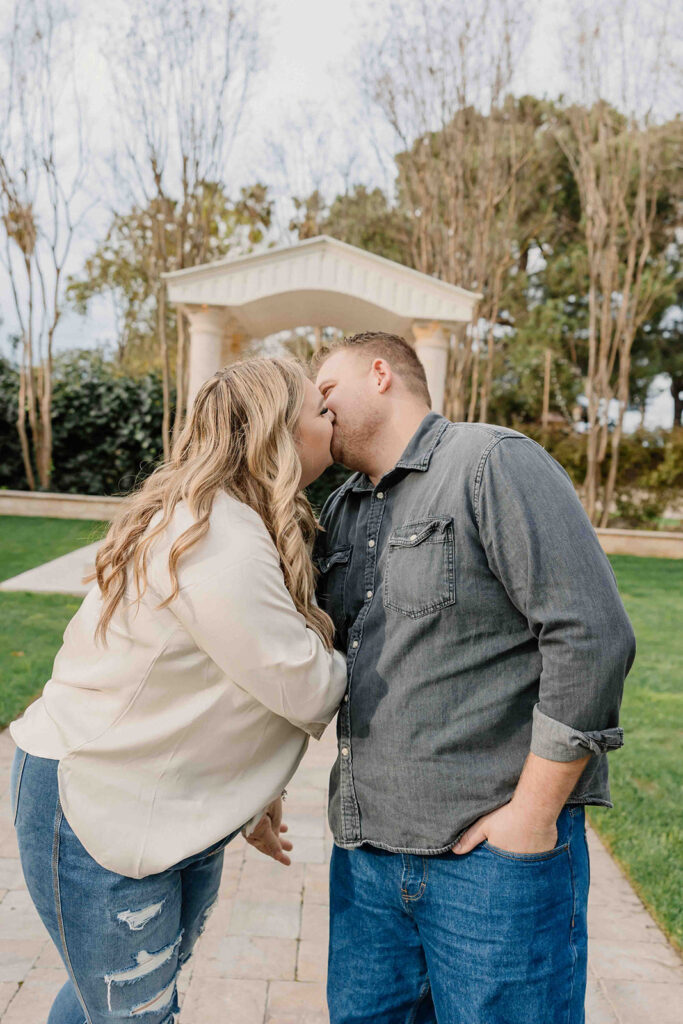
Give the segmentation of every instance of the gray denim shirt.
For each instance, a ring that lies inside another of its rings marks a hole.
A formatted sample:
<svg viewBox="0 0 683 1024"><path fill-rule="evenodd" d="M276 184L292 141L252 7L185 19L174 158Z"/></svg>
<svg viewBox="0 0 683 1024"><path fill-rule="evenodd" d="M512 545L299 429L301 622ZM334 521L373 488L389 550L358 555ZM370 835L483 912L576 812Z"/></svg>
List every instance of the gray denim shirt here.
<svg viewBox="0 0 683 1024"><path fill-rule="evenodd" d="M636 653L633 631L618 594L615 577L566 472L542 447L518 432L489 425L453 423L436 413L427 414L395 467L374 486L366 475L355 473L325 502L315 554L319 570L318 601L335 621L337 646L347 655L348 687L337 719L338 757L331 773L329 819L336 844L348 849L367 843L396 852L434 854L447 851L472 822L511 799L528 752L563 763L592 754L567 803L611 805L606 752L624 743L618 719L624 681Z"/></svg>

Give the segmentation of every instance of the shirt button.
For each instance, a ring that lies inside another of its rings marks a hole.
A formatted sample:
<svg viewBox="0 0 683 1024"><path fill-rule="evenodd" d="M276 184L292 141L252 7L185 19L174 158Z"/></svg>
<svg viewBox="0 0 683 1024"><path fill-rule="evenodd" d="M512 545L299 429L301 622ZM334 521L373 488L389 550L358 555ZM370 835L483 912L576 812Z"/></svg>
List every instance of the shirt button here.
<svg viewBox="0 0 683 1024"><path fill-rule="evenodd" d="M348 694L345 694L343 699L345 703L348 703L349 699L349 698Z"/></svg>
<svg viewBox="0 0 683 1024"><path fill-rule="evenodd" d="M371 549L372 548L375 546L375 542L372 538L371 540L369 540L368 545Z"/></svg>
<svg viewBox="0 0 683 1024"><path fill-rule="evenodd" d="M417 534L413 534L410 536L410 540L413 542L417 540Z"/></svg>
<svg viewBox="0 0 683 1024"><path fill-rule="evenodd" d="M368 590L366 593L366 595L367 599L371 599L373 595L373 591L372 590Z"/></svg>
<svg viewBox="0 0 683 1024"><path fill-rule="evenodd" d="M359 642L358 640L354 640L352 644L352 646L354 649L358 647L359 646Z"/></svg>
<svg viewBox="0 0 683 1024"><path fill-rule="evenodd" d="M343 747L342 746L341 751L342 756L347 757L348 757L349 753L349 751L347 747Z"/></svg>
<svg viewBox="0 0 683 1024"><path fill-rule="evenodd" d="M378 492L376 495L376 496L378 500L382 500L384 497L384 493L382 492Z"/></svg>

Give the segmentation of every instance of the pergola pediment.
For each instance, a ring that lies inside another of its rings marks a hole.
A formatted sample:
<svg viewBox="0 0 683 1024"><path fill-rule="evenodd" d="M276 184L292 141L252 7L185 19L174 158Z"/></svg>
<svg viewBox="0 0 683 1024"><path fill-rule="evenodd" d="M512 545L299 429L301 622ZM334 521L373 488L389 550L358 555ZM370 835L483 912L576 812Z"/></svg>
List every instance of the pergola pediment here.
<svg viewBox="0 0 683 1024"><path fill-rule="evenodd" d="M411 335L411 325L416 319L451 324L470 320L478 295L326 236L321 236L295 245L237 258L228 259L165 275L170 301L187 306L221 307L229 311L230 320L245 336L260 337L297 326L336 326L346 331L383 329Z"/></svg>
<svg viewBox="0 0 683 1024"><path fill-rule="evenodd" d="M451 334L455 325L472 322L480 295L324 235L295 244L236 258L229 258L163 275L170 301L185 309L190 329L188 401L195 395L201 383L222 366L240 358L246 340L265 337L296 327L337 327L347 334L368 331L385 331L401 335L412 343L424 367L434 409L442 410Z"/></svg>

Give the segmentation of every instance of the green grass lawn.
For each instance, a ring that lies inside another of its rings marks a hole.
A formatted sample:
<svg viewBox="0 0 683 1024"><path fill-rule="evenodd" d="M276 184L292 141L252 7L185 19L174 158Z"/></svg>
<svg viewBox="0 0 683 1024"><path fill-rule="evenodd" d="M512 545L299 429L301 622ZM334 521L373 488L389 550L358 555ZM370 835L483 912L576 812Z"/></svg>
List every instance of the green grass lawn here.
<svg viewBox="0 0 683 1024"><path fill-rule="evenodd" d="M615 555L611 559L637 638L637 656L625 687L621 717L624 734L624 747L610 754L610 785L615 809L591 808L589 818L629 877L631 883L675 944L683 949L683 814L680 806L683 783L683 560L651 559Z"/></svg>
<svg viewBox="0 0 683 1024"><path fill-rule="evenodd" d="M4 727L22 712L31 700L39 695L45 682L50 677L54 656L60 645L64 629L80 604L80 598L61 595L0 592L0 727ZM38 517L0 516L0 582L100 538L107 529L107 523L90 520L73 520Z"/></svg>
<svg viewBox="0 0 683 1024"><path fill-rule="evenodd" d="M626 682L621 719L625 732L625 747L609 755L611 787L615 809L590 808L590 819L640 895L674 943L683 949L683 826L681 808L683 785L683 759L681 752L683 689L683 561L616 556L611 558L637 638L638 650L635 664ZM0 592L0 726L12 721L39 692L49 675L65 626L78 607L80 599L62 596ZM15 574L92 540L103 532L105 524L60 520L42 520L0 516L0 578Z"/></svg>
<svg viewBox="0 0 683 1024"><path fill-rule="evenodd" d="M100 521L59 519L40 517L0 516L0 582L99 539L105 534L108 524Z"/></svg>
<svg viewBox="0 0 683 1024"><path fill-rule="evenodd" d="M0 727L4 727L21 713L30 702L39 695L46 680L50 677L55 654L60 646L65 627L80 605L80 598L62 595L0 592Z"/></svg>

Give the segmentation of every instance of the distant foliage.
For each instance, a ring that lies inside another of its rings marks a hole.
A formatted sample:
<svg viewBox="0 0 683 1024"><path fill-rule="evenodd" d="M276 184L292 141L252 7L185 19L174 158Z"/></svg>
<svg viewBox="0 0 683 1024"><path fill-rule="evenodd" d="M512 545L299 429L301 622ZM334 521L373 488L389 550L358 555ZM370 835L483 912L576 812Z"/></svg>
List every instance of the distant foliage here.
<svg viewBox="0 0 683 1024"><path fill-rule="evenodd" d="M54 451L53 489L59 492L117 496L128 492L145 479L162 457L160 426L163 409L161 374L152 371L138 376L128 375L97 351L72 351L56 360L53 409ZM683 427L667 431L639 431L623 437L612 525L657 528L667 506L676 504L683 490ZM508 422L541 443L562 464L579 490L586 473L586 436L566 427L555 427L544 434L538 425L524 422L525 409L507 398L504 385L497 398ZM27 489L16 427L18 373L7 360L0 359L0 488ZM315 511L320 512L328 496L350 476L349 471L336 463L306 490ZM534 373L524 366L530 382ZM602 471L609 472L609 458Z"/></svg>
<svg viewBox="0 0 683 1024"><path fill-rule="evenodd" d="M137 377L125 375L99 353L88 351L75 351L56 360L52 420L54 435L52 489L59 492L101 495L124 494L151 472L161 454L162 385L159 374L150 372ZM15 424L17 399L18 374L6 361L0 361L0 488L27 489Z"/></svg>
<svg viewBox="0 0 683 1024"><path fill-rule="evenodd" d="M668 506L679 507L683 490L683 428L677 427L669 431L659 430L653 431L639 430L622 438L615 491L614 509L609 523L610 527L680 530L682 523L662 523L662 518ZM585 477L587 456L587 436L568 429L554 429L544 436L539 427L519 426L521 430L542 444L565 469L580 492ZM610 462L609 456L601 468L604 476L609 472Z"/></svg>
<svg viewBox="0 0 683 1024"><path fill-rule="evenodd" d="M0 357L0 488L23 488L27 486L25 477L17 428L17 400L19 384L18 371L5 359Z"/></svg>

